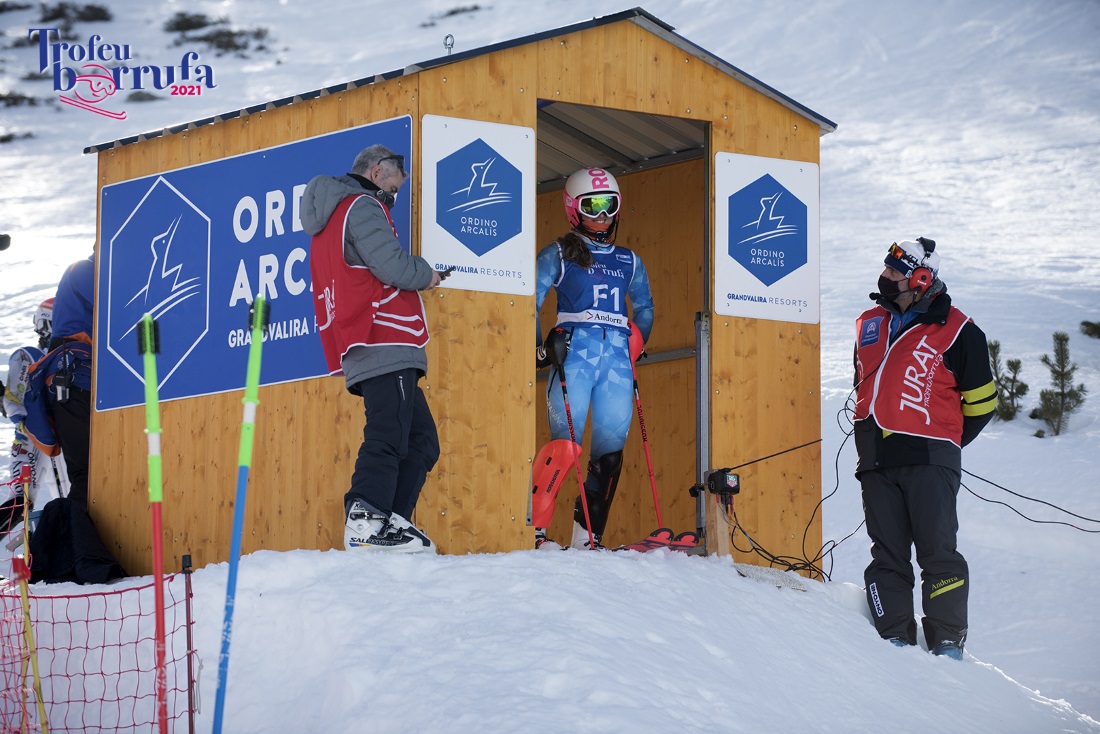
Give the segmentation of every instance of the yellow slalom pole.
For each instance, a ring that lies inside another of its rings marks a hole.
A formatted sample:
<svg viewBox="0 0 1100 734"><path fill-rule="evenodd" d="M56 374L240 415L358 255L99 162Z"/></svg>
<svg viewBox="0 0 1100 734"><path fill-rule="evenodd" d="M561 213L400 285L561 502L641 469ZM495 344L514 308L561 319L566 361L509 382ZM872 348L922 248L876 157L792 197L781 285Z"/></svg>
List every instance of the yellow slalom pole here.
<svg viewBox="0 0 1100 734"><path fill-rule="evenodd" d="M22 709L24 714L22 730L27 732L26 712L27 714L26 697L27 687L25 683L26 671L26 659L29 657L33 674L34 688L41 730L48 734L48 725L42 693L41 680L34 639L30 610L28 584L31 574L25 555L19 555L12 558L13 574L19 582L24 622L24 637L27 653L23 663L24 691L23 705ZM24 489L24 554L29 554L29 532L28 527L30 515L27 505L30 497L31 469L30 465L24 465L21 470L20 479Z"/></svg>
<svg viewBox="0 0 1100 734"><path fill-rule="evenodd" d="M34 687L41 729L44 733L48 733L48 725L44 703L42 695L41 681L30 615L30 609L28 587L29 570L22 556L18 556L12 559L13 569L19 581L24 619L24 637L33 673ZM26 711L25 698L24 692L24 711ZM26 729L26 723L24 719L24 732Z"/></svg>

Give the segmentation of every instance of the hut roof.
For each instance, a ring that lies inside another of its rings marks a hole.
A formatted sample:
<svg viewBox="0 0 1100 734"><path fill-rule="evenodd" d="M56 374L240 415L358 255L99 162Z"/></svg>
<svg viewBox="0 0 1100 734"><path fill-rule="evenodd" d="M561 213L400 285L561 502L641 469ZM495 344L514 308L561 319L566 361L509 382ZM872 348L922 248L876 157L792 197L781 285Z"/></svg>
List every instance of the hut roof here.
<svg viewBox="0 0 1100 734"><path fill-rule="evenodd" d="M539 137L537 178L540 191L560 187L567 176L583 165L597 165L615 173L633 171L702 156L705 139L705 124L699 121L542 100L538 112ZM639 7L625 11L413 64L401 69L374 75L156 130L87 147L83 153L95 153L228 120L347 91L491 53L618 22L632 22L818 125L822 135L837 129L835 123L674 32L674 28Z"/></svg>

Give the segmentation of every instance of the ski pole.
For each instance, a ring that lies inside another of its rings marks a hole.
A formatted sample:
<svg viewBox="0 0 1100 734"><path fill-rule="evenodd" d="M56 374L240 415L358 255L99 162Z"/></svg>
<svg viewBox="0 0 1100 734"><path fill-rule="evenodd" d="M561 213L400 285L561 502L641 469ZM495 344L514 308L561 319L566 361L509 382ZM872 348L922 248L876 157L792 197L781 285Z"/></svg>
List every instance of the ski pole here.
<svg viewBox="0 0 1100 734"><path fill-rule="evenodd" d="M644 418L637 377L636 363L644 349L644 344L637 326L631 320L630 324L631 332L629 343L629 348L633 380L633 388L642 441L647 464L658 527L664 527L660 509L654 471Z"/></svg>
<svg viewBox="0 0 1100 734"><path fill-rule="evenodd" d="M636 368L632 362L633 380L633 386L641 435L646 459L658 528L664 526L661 514L650 448L648 441L643 412L639 391Z"/></svg>
<svg viewBox="0 0 1100 734"><path fill-rule="evenodd" d="M566 380L564 370L564 364L568 351L568 341L563 342L555 339L550 351L552 359L559 375L559 383L562 391L564 407L571 441L576 444L576 438L567 391ZM590 543L590 549L595 549L595 540L582 476L579 461L579 454L576 454L573 461L576 471L582 508ZM560 348L564 343L565 349ZM556 327L555 330L562 328Z"/></svg>
<svg viewBox="0 0 1100 734"><path fill-rule="evenodd" d="M22 504L23 520L23 554L25 559L27 559L28 569L33 560L30 554L29 541L30 535L29 524L33 507L30 503L30 493L33 480L33 467L29 464L25 464L20 467L20 474L18 480L19 484L23 486L23 500Z"/></svg>
<svg viewBox="0 0 1100 734"><path fill-rule="evenodd" d="M241 435L239 451L239 466L229 567L221 650L219 660L218 683L215 706L213 734L221 734L225 702L229 656L238 567L241 550L248 477L252 456L260 369L263 332L268 322L269 307L264 296L257 296L250 312L251 342L248 360Z"/></svg>
<svg viewBox="0 0 1100 734"><path fill-rule="evenodd" d="M159 327L150 314L146 312L141 319L138 332L139 352L143 357L146 428L148 451L149 497L151 517L155 610L155 687L158 729L161 734L167 734L166 663L163 574L163 538L161 508L163 496L163 487L158 382L156 364L156 355L159 351Z"/></svg>

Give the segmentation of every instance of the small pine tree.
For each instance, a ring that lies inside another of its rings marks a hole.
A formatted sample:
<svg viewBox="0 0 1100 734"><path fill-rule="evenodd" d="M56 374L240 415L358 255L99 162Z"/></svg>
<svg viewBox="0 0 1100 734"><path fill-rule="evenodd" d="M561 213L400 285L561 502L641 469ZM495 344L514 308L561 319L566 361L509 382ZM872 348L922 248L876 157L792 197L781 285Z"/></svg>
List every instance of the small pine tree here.
<svg viewBox="0 0 1100 734"><path fill-rule="evenodd" d="M999 419L1007 421L1015 418L1020 408L1020 399L1028 393L1028 385L1019 379L1019 374L1022 364L1020 359L1009 359L1006 363L1008 374L1002 368L1000 356L1000 343L996 340L991 340L988 345L994 378L998 393L998 404L996 410L996 414Z"/></svg>
<svg viewBox="0 0 1100 734"><path fill-rule="evenodd" d="M1027 394L1029 386L1018 378L1022 365L1021 359L1010 359L1005 362L1009 372L1002 383L998 383L999 399L997 412L1005 420L1011 420L1016 416L1020 408L1020 399Z"/></svg>
<svg viewBox="0 0 1100 734"><path fill-rule="evenodd" d="M1059 435L1068 425L1068 419L1071 414L1077 411L1084 402L1087 391L1083 384L1074 386L1072 382L1077 365L1070 363L1068 333L1056 331L1053 335L1054 356L1044 355L1040 359L1050 370L1053 389L1040 391L1040 406L1033 412L1033 416L1043 419L1055 435Z"/></svg>
<svg viewBox="0 0 1100 734"><path fill-rule="evenodd" d="M1081 331L1088 336L1096 338L1100 338L1100 322L1082 321L1080 325Z"/></svg>

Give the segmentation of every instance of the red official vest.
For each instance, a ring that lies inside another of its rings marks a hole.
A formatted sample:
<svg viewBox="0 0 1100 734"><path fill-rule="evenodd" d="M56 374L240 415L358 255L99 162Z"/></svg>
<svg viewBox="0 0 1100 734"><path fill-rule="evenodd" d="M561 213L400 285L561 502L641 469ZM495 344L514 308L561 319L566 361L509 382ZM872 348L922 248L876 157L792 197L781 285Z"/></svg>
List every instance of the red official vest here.
<svg viewBox="0 0 1100 734"><path fill-rule="evenodd" d="M872 414L883 431L950 441L961 448L963 421L961 398L954 375L943 364L943 354L955 341L969 318L955 307L950 308L946 324L919 324L906 331L889 345L889 311L876 305L857 318L856 368L858 385L855 420L862 420Z"/></svg>
<svg viewBox="0 0 1100 734"><path fill-rule="evenodd" d="M310 267L315 296L315 312L328 369L331 375L342 374L341 359L352 346L391 346L398 345L424 347L429 339L423 304L418 292L399 289L383 283L366 267L349 265L344 259L343 248L348 213L352 205L362 197L381 207L392 228L393 223L387 208L371 196L351 195L342 200L330 217L324 229L311 240Z"/></svg>

